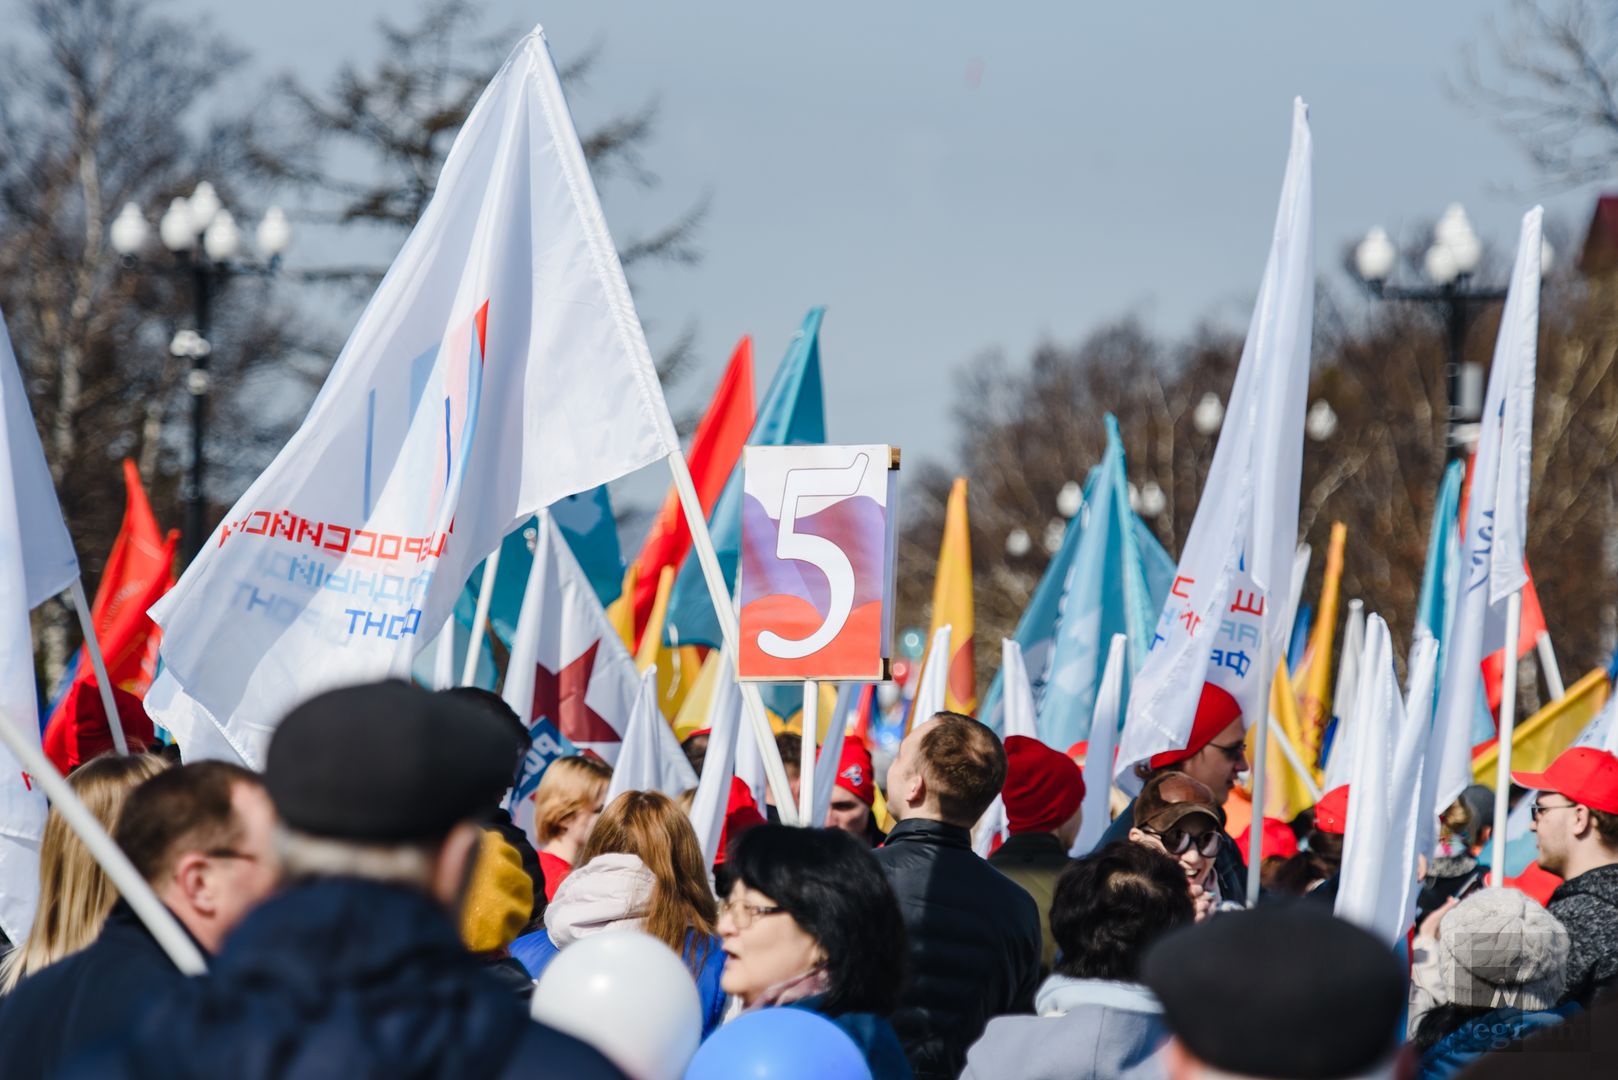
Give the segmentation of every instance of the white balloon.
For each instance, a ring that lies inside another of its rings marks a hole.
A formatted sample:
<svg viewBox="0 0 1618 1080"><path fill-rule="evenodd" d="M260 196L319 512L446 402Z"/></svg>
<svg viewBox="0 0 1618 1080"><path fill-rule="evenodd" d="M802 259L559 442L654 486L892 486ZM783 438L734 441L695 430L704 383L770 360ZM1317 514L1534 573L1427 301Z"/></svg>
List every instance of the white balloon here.
<svg viewBox="0 0 1618 1080"><path fill-rule="evenodd" d="M532 1018L591 1044L634 1080L680 1080L701 1039L702 1009L692 973L670 948L647 933L631 930L609 931L578 940L559 953L544 969L531 1000Z"/></svg>

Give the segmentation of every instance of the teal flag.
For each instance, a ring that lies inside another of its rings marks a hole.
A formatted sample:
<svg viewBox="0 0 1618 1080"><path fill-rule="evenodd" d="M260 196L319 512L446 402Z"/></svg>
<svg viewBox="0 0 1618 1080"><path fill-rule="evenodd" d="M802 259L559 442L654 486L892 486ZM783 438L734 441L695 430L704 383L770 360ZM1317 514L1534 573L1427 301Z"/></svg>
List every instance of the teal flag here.
<svg viewBox="0 0 1618 1080"><path fill-rule="evenodd" d="M761 405L747 444L765 446L825 444L826 428L818 336L825 308L811 308L793 339ZM665 635L667 644L721 646L719 627L695 552L688 555L678 574L670 599ZM708 521L727 591L733 590L739 561L742 500L742 464L737 462Z"/></svg>

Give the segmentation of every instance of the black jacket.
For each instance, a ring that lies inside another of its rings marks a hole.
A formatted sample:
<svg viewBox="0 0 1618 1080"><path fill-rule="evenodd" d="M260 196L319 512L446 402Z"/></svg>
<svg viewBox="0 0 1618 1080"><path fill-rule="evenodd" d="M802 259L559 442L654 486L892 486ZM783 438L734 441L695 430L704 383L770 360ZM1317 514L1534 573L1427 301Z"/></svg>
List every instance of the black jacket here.
<svg viewBox="0 0 1618 1080"><path fill-rule="evenodd" d="M22 1080L53 1075L73 1054L126 1028L147 1002L186 981L128 905L120 900L113 908L99 936L92 944L25 979L0 1002L0 1071L9 1080Z"/></svg>
<svg viewBox="0 0 1618 1080"><path fill-rule="evenodd" d="M1244 853L1238 850L1237 843L1225 832L1221 821L1220 832L1222 839L1219 852L1215 859L1215 875L1218 882L1222 901L1246 904L1247 871ZM1132 798L1129 804L1120 815L1113 820L1097 844L1097 849L1115 841L1127 841L1129 832L1133 824L1133 809L1136 801Z"/></svg>
<svg viewBox="0 0 1618 1080"><path fill-rule="evenodd" d="M518 1077L617 1080L623 1075L593 1048L529 1019L524 1004L485 971L464 948L446 915L426 897L408 889L352 879L326 879L296 885L254 911L231 936L206 977L182 982L175 992L143 1012L125 1036L74 1062L65 1076L87 1078L278 1080L363 1080L384 1077L505 1079Z"/></svg>
<svg viewBox="0 0 1618 1080"><path fill-rule="evenodd" d="M1027 892L971 851L968 829L928 820L909 819L899 822L875 854L898 898L908 935L908 980L891 1019L918 1079L957 1077L964 1066L967 1048L980 1037L990 1018L1008 1013L1031 1012L1039 978L1041 931L1038 910Z"/></svg>
<svg viewBox="0 0 1618 1080"><path fill-rule="evenodd" d="M1548 911L1560 921L1568 932L1570 943L1567 965L1567 988L1563 1000L1589 1005L1597 991L1618 984L1618 863L1595 868L1566 881L1554 891L1547 906Z"/></svg>

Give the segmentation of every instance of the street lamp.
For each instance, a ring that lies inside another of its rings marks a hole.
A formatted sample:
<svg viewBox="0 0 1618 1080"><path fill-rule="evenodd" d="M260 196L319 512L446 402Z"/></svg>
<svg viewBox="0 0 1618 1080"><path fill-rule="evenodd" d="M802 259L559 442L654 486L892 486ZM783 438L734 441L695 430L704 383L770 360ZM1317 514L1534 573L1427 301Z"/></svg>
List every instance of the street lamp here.
<svg viewBox="0 0 1618 1080"><path fill-rule="evenodd" d="M1305 432L1314 442L1323 442L1329 440L1336 432L1338 425L1338 417L1331 405L1324 399L1318 399L1311 406L1305 418Z"/></svg>
<svg viewBox="0 0 1618 1080"><path fill-rule="evenodd" d="M1192 416L1193 424L1198 433L1206 437L1211 436L1220 429L1225 413L1224 406L1216 393L1206 392L1194 408Z"/></svg>
<svg viewBox="0 0 1618 1080"><path fill-rule="evenodd" d="M1435 305L1443 309L1447 325L1447 352L1444 370L1447 406L1445 446L1447 459L1459 458L1464 451L1463 431L1478 420L1482 402L1477 395L1463 394L1463 387L1481 384L1481 380L1463 377L1463 348L1469 322L1478 307L1505 299L1505 289L1473 288L1470 281L1481 260L1482 245L1461 204L1450 203L1433 229L1432 241L1421 260L1422 269L1431 286L1397 286L1388 284L1397 264L1397 252L1387 232L1380 226L1371 228L1353 251L1353 269L1373 298ZM1548 242L1541 249L1541 273L1548 271L1554 256ZM1315 410L1326 403L1318 401L1309 416L1314 421ZM1332 413L1329 429L1334 432L1337 418ZM1330 431L1316 438L1330 438Z"/></svg>
<svg viewBox="0 0 1618 1080"><path fill-rule="evenodd" d="M1008 555L1014 558L1020 558L1028 554L1032 546L1032 540L1026 529L1017 526L1008 534L1005 541L1005 548Z"/></svg>
<svg viewBox="0 0 1618 1080"><path fill-rule="evenodd" d="M291 230L283 210L270 206L257 228L255 237L260 260L243 257L243 232L230 211L224 207L211 182L201 181L189 198L175 197L159 219L157 233L162 246L173 258L167 263L149 265L154 271L187 275L192 282L194 329L179 330L170 346L171 355L190 362L185 385L192 398L192 462L186 494L187 510L185 547L188 558L195 557L206 537L206 518L204 442L206 430L212 301L230 278L238 276L266 276L274 274L291 240ZM109 229L109 241L127 268L135 268L149 243L152 229L138 204L129 202L122 207Z"/></svg>

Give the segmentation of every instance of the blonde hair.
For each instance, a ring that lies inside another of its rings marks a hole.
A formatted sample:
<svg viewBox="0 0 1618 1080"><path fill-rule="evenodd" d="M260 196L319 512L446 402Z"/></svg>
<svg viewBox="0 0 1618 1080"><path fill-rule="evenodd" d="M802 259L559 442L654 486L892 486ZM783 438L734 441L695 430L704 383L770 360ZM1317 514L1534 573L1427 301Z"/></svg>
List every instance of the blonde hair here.
<svg viewBox="0 0 1618 1080"><path fill-rule="evenodd" d="M118 896L116 888L54 805L45 823L39 854L39 899L27 938L0 963L0 993L9 993L20 980L94 942ZM155 754L138 753L127 757L109 754L96 757L71 773L66 780L77 796L110 834L114 831L128 794L142 783L166 769L169 762Z"/></svg>
<svg viewBox="0 0 1618 1080"><path fill-rule="evenodd" d="M673 801L657 791L626 791L605 808L581 850L576 865L583 866L601 854L620 853L638 856L656 881L644 913L645 930L682 956L694 972L700 970L709 939L716 933L717 902L708 884L708 875L693 826ZM686 938L693 930L699 938L688 951Z"/></svg>
<svg viewBox="0 0 1618 1080"><path fill-rule="evenodd" d="M575 813L591 811L604 796L610 783L612 771L608 765L592 757L577 755L557 759L546 769L535 793L534 826L537 843L543 845L554 839L564 831L567 822Z"/></svg>

